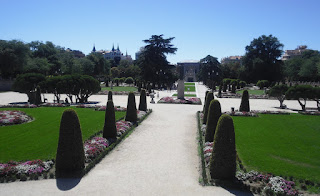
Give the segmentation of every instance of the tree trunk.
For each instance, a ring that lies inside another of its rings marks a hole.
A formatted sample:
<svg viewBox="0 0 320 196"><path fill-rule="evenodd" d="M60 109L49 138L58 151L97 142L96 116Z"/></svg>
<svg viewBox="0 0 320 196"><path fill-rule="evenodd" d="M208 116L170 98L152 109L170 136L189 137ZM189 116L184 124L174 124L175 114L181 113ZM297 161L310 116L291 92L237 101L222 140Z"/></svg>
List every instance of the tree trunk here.
<svg viewBox="0 0 320 196"><path fill-rule="evenodd" d="M303 103L298 99L298 101L301 107L302 107L302 111L306 111L306 100L304 100L305 102L305 104L301 104Z"/></svg>

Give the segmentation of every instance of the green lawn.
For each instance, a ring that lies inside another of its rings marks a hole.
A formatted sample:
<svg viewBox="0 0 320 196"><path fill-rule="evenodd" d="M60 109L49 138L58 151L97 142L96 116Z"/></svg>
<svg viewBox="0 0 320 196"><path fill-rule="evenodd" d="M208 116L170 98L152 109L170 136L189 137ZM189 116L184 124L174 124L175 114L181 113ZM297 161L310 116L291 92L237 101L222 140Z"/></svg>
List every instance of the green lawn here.
<svg viewBox="0 0 320 196"><path fill-rule="evenodd" d="M185 97L197 97L196 94L184 94ZM173 94L172 96L177 96L177 94Z"/></svg>
<svg viewBox="0 0 320 196"><path fill-rule="evenodd" d="M117 86L119 87L114 86L113 89L110 88L112 87L102 87L101 90L104 91L106 90L109 91L111 90L112 91L130 91L128 92L132 91L133 92L139 90L135 87L129 87Z"/></svg>
<svg viewBox="0 0 320 196"><path fill-rule="evenodd" d="M195 92L195 86L185 86L185 91L188 92ZM188 89L189 87L189 91Z"/></svg>
<svg viewBox="0 0 320 196"><path fill-rule="evenodd" d="M292 114L290 115L260 115L260 117L233 117L235 127L237 151L241 159L248 170L255 170L263 172L270 172L276 175L288 176L288 177L292 176L296 179L305 179L320 182L320 116L311 116L296 114Z"/></svg>
<svg viewBox="0 0 320 196"><path fill-rule="evenodd" d="M36 119L29 123L24 124L0 127L0 162L6 162L10 160L14 160L19 161L19 160L50 159L55 158L57 148L61 115L66 108L52 107L42 107L40 108L1 108L0 110L18 110L26 112L28 115L32 116ZM77 108L71 107L77 112L80 122L82 131L83 141L103 128L105 112L101 111L94 111L94 109L82 108ZM125 116L125 112L116 112L116 119L118 119Z"/></svg>
<svg viewBox="0 0 320 196"><path fill-rule="evenodd" d="M191 82L187 83L189 82L184 83L185 86L195 86L195 83Z"/></svg>
<svg viewBox="0 0 320 196"><path fill-rule="evenodd" d="M254 95L264 95L265 93L265 91L263 90L248 90L248 93ZM241 91L236 91L236 93L241 94L243 94L243 90L239 90Z"/></svg>

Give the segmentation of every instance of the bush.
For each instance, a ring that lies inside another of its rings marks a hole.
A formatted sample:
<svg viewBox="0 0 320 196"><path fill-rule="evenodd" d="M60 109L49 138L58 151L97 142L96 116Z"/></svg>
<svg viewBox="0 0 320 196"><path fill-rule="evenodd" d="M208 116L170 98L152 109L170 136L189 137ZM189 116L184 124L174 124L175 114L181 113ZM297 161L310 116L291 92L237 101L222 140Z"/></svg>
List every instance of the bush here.
<svg viewBox="0 0 320 196"><path fill-rule="evenodd" d="M247 90L244 90L242 96L240 108L239 110L243 112L248 112L250 111L249 100L249 94Z"/></svg>
<svg viewBox="0 0 320 196"><path fill-rule="evenodd" d="M241 87L242 88L243 88L248 84L244 81L240 81L239 83Z"/></svg>
<svg viewBox="0 0 320 196"><path fill-rule="evenodd" d="M112 92L113 91L109 91L108 94L108 102L109 100L113 101Z"/></svg>
<svg viewBox="0 0 320 196"><path fill-rule="evenodd" d="M39 86L37 86L35 96L35 105L40 105L42 103L41 98L41 91Z"/></svg>
<svg viewBox="0 0 320 196"><path fill-rule="evenodd" d="M125 120L128 121L133 122L131 123L136 123L137 119L137 113L136 106L135 97L133 92L130 92L128 96L127 110Z"/></svg>
<svg viewBox="0 0 320 196"><path fill-rule="evenodd" d="M206 129L205 142L213 142L215 132L218 121L221 115L221 106L219 101L217 100L212 100L210 103L208 115L206 126Z"/></svg>
<svg viewBox="0 0 320 196"><path fill-rule="evenodd" d="M205 97L203 108L202 112L203 110L203 114L205 110L205 106L207 95L210 91L206 91L205 96Z"/></svg>
<svg viewBox="0 0 320 196"><path fill-rule="evenodd" d="M119 86L119 78L114 78L113 81L113 83L116 83L116 86Z"/></svg>
<svg viewBox="0 0 320 196"><path fill-rule="evenodd" d="M277 85L272 87L268 92L269 96L274 97L276 97L280 102L280 108L284 108L283 103L285 99L285 94L288 89L288 86L284 84L280 85Z"/></svg>
<svg viewBox="0 0 320 196"><path fill-rule="evenodd" d="M296 99L299 103L302 108L303 111L307 110L306 109L306 103L307 99L312 99L313 97L313 87L309 85L296 85L298 86L293 86L289 88L285 95L287 99ZM304 100L304 103L302 103L300 99Z"/></svg>
<svg viewBox="0 0 320 196"><path fill-rule="evenodd" d="M142 111L147 111L147 107L146 94L146 90L144 89L142 89L140 93L140 97L139 110Z"/></svg>
<svg viewBox="0 0 320 196"><path fill-rule="evenodd" d="M206 97L205 108L206 109L202 112L204 113L203 120L203 124L206 124L207 120L208 112L210 104L210 103L214 98L214 96L212 92L209 92Z"/></svg>
<svg viewBox="0 0 320 196"><path fill-rule="evenodd" d="M263 87L268 87L269 85L269 81L267 80L259 80L256 85L261 89L265 88Z"/></svg>
<svg viewBox="0 0 320 196"><path fill-rule="evenodd" d="M214 139L213 149L210 161L210 174L212 179L228 180L232 180L235 178L236 166L236 155L235 136L234 127L232 118L228 115L222 115L219 119L215 134Z"/></svg>
<svg viewBox="0 0 320 196"><path fill-rule="evenodd" d="M85 159L83 145L82 136L79 119L76 113L73 109L68 109L63 112L60 124L59 139L56 157L56 177L59 178L77 177L81 177L83 172Z"/></svg>
<svg viewBox="0 0 320 196"><path fill-rule="evenodd" d="M20 177L20 181L27 181L27 176L25 174L21 174Z"/></svg>
<svg viewBox="0 0 320 196"><path fill-rule="evenodd" d="M129 77L125 79L125 83L128 84L132 84L134 81L132 77Z"/></svg>
<svg viewBox="0 0 320 196"><path fill-rule="evenodd" d="M116 125L115 114L114 105L112 100L108 100L105 113L105 121L103 131L103 137L107 139L111 138L116 139L117 133Z"/></svg>

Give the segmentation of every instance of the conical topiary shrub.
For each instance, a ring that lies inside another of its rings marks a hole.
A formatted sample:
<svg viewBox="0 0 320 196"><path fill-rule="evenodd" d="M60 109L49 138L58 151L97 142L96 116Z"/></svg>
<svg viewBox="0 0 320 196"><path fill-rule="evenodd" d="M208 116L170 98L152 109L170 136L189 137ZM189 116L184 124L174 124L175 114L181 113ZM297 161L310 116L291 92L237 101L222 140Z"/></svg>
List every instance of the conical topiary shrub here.
<svg viewBox="0 0 320 196"><path fill-rule="evenodd" d="M111 90L110 92L109 90L108 95L108 101L111 100L113 101L113 96L111 95L113 95Z"/></svg>
<svg viewBox="0 0 320 196"><path fill-rule="evenodd" d="M79 121L78 117L76 113L73 109L68 109L64 111L61 119L60 126L59 139L56 157L56 177L58 178L81 177L83 174L85 159L81 130Z"/></svg>
<svg viewBox="0 0 320 196"><path fill-rule="evenodd" d="M145 89L142 89L140 93L140 97L139 110L142 111L147 111L147 104L146 97L146 93Z"/></svg>
<svg viewBox="0 0 320 196"><path fill-rule="evenodd" d="M228 180L232 180L235 178L236 166L236 155L235 136L234 127L232 118L228 115L223 114L219 119L215 134L214 139L213 149L210 161L210 174L212 179Z"/></svg>
<svg viewBox="0 0 320 196"><path fill-rule="evenodd" d="M130 92L128 96L127 110L125 120L134 123L137 121L137 113L136 106L135 97L133 92Z"/></svg>
<svg viewBox="0 0 320 196"><path fill-rule="evenodd" d="M248 112L250 111L249 100L249 94L247 90L244 90L242 96L240 108L239 110L243 112Z"/></svg>
<svg viewBox="0 0 320 196"><path fill-rule="evenodd" d="M219 101L217 100L212 100L209 107L208 118L207 117L206 129L205 142L213 142L215 132L218 121L221 115L221 106Z"/></svg>
<svg viewBox="0 0 320 196"><path fill-rule="evenodd" d="M203 119L203 124L206 124L207 120L208 111L210 104L210 103L214 98L212 91L211 93L210 91L207 95L205 105L205 107Z"/></svg>
<svg viewBox="0 0 320 196"><path fill-rule="evenodd" d="M112 100L108 100L105 113L105 121L103 131L103 137L107 139L113 138L111 139L116 139L117 133L116 125L115 114L114 105Z"/></svg>
<svg viewBox="0 0 320 196"><path fill-rule="evenodd" d="M210 91L206 91L205 96L205 98L203 108L203 114L205 110L205 106L207 95L209 92Z"/></svg>

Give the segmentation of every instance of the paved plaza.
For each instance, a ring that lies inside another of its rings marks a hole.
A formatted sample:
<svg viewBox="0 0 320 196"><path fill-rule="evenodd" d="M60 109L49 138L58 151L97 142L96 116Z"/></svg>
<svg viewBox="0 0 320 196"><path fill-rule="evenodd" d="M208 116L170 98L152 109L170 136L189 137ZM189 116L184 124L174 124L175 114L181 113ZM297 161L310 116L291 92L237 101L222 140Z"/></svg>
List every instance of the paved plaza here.
<svg viewBox="0 0 320 196"><path fill-rule="evenodd" d="M140 125L139 125L131 135L120 144L98 164L85 176L79 181L70 180L65 182L53 179L47 180L7 183L0 184L0 195L116 195L232 195L240 195L244 193L211 186L204 187L199 184L200 172L200 158L198 157L197 134L197 123L196 112L202 110L203 106L197 105L161 104L150 104L150 99L148 96L148 108L153 109L153 113ZM279 107L279 101L275 100L256 100L250 99L250 108L253 110L278 110L274 107ZM0 104L7 104L12 102L27 101L27 95L13 92L0 93ZM240 99L219 99L222 107L222 111L229 111L231 107L239 108L240 104ZM113 95L114 105L126 107L127 101L127 96ZM107 100L107 95L94 95L89 98L89 101L99 101L101 105L105 105ZM204 96L207 88L200 84L196 83L197 94L204 102ZM283 102L291 109L301 109L297 101L287 101ZM170 96L176 92L160 91L158 99L156 95L155 101L164 96ZM306 107L316 107L315 102L308 102ZM45 95L49 102L53 100L53 95ZM136 97L136 102L138 107L140 97ZM62 100L66 97L62 96ZM72 184L76 184L73 188Z"/></svg>

